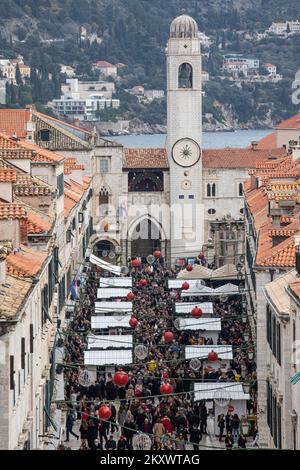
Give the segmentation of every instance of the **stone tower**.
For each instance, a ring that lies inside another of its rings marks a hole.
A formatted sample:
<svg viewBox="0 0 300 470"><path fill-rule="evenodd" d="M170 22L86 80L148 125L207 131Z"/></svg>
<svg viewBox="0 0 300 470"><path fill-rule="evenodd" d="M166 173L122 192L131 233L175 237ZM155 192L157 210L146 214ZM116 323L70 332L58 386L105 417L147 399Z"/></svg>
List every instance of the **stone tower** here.
<svg viewBox="0 0 300 470"><path fill-rule="evenodd" d="M197 23L194 19L184 13L173 21L170 28L170 36L166 50L167 62L167 87L168 109L167 138L167 151L170 167L170 179L171 229L170 237L171 245L171 262L174 263L176 259L181 257L194 258L201 250L204 240L204 219L202 177L202 106L201 49Z"/></svg>

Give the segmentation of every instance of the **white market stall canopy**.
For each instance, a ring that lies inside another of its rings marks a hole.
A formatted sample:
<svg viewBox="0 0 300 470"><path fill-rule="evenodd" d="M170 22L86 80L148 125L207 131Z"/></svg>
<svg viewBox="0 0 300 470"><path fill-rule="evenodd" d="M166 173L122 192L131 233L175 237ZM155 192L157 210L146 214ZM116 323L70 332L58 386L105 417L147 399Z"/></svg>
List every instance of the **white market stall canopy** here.
<svg viewBox="0 0 300 470"><path fill-rule="evenodd" d="M133 336L131 335L89 335L87 339L88 345L88 350L95 349L110 349L114 348L133 349Z"/></svg>
<svg viewBox="0 0 300 470"><path fill-rule="evenodd" d="M129 314L123 315L125 314L119 316L119 318L118 319L117 315L113 316L92 316L91 319L91 328L94 330L103 330L111 328L130 328L129 323L130 317L131 319L131 314Z"/></svg>
<svg viewBox="0 0 300 470"><path fill-rule="evenodd" d="M169 289L181 289L182 285L184 281L181 279L171 279L168 281L168 285ZM202 280L200 279L192 279L194 280L189 280L190 289L189 290L203 287Z"/></svg>
<svg viewBox="0 0 300 470"><path fill-rule="evenodd" d="M196 304L195 302L191 303L176 303L175 306L175 310L176 314L188 313L190 314L193 308L197 307L201 308L204 314L213 314L213 303L209 302Z"/></svg>
<svg viewBox="0 0 300 470"><path fill-rule="evenodd" d="M126 298L127 296L131 291L130 289L122 288L98 288L97 293L97 297L98 299L121 298Z"/></svg>
<svg viewBox="0 0 300 470"><path fill-rule="evenodd" d="M215 270L210 269L200 265L194 265L192 271L190 272L186 270L181 270L178 274L177 279L184 280L188 280L188 281L196 279L197 280L201 279L208 280L221 280L237 279L238 273L236 266L232 264L227 264Z"/></svg>
<svg viewBox="0 0 300 470"><path fill-rule="evenodd" d="M131 288L132 286L132 279L131 277L121 278L109 278L101 277L100 280L99 287L102 288L114 287L118 287L127 288L125 287Z"/></svg>
<svg viewBox="0 0 300 470"><path fill-rule="evenodd" d="M95 302L95 312L98 313L102 313L106 312L112 314L118 312L132 312L133 305L132 302L120 302L117 301L113 302Z"/></svg>
<svg viewBox="0 0 300 470"><path fill-rule="evenodd" d="M198 358L199 359L207 359L209 354L212 350L218 354L218 358L222 361L223 360L233 360L233 350L231 345L227 346L217 345L199 345L195 346L185 346L185 358L188 359Z"/></svg>
<svg viewBox="0 0 300 470"><path fill-rule="evenodd" d="M186 291L182 291L181 295L182 297L197 296L211 296L232 295L238 295L240 294L238 286L235 285L231 283L229 283L214 289L207 286L195 287Z"/></svg>
<svg viewBox="0 0 300 470"><path fill-rule="evenodd" d="M181 330L198 331L196 330L212 331L217 332L221 331L221 321L220 319L208 318L202 318L198 319L190 318L178 318L178 329Z"/></svg>
<svg viewBox="0 0 300 470"><path fill-rule="evenodd" d="M84 362L85 366L102 366L117 365L115 366L124 365L128 365L133 363L133 354L132 350L124 349L118 350L103 350L95 351L91 350L87 351L84 351Z"/></svg>
<svg viewBox="0 0 300 470"><path fill-rule="evenodd" d="M244 393L243 385L240 383L228 383L222 382L224 383L209 383L194 383L194 397L195 401L206 400L213 400L216 393L223 393L227 395L232 400L250 400L250 395Z"/></svg>
<svg viewBox="0 0 300 470"><path fill-rule="evenodd" d="M121 276L122 272L122 268L118 266L114 265L111 264L99 258L94 255L91 255L90 258L90 262L95 265L106 271L107 271L118 276Z"/></svg>

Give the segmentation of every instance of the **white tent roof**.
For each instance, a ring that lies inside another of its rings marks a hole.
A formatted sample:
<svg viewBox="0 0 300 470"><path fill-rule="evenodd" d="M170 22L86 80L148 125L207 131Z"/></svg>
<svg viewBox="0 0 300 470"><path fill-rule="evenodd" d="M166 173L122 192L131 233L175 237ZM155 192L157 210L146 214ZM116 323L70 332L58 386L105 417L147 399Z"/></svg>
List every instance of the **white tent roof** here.
<svg viewBox="0 0 300 470"><path fill-rule="evenodd" d="M181 297L198 296L204 296L208 295L211 296L230 295L234 295L239 294L239 287L231 283L227 283L215 289L211 288L207 286L202 286L191 288L189 290L181 292Z"/></svg>
<svg viewBox="0 0 300 470"><path fill-rule="evenodd" d="M191 303L192 302L186 303L176 303L175 306L175 310L176 314L185 313L191 313L192 309L197 306L198 307L202 309L203 313L208 314L213 314L213 303L209 302L201 303L196 304L195 302Z"/></svg>
<svg viewBox="0 0 300 470"><path fill-rule="evenodd" d="M168 281L168 285L169 289L181 289L184 280L180 279L171 279ZM203 287L201 283L202 282L200 278L198 279L193 279L188 281L190 286L190 289L188 290L197 289L197 286L201 286Z"/></svg>
<svg viewBox="0 0 300 470"><path fill-rule="evenodd" d="M210 331L221 331L221 321L220 319L208 318L202 318L198 319L190 318L178 318L179 322L178 326L179 330L186 330L195 331L199 330Z"/></svg>
<svg viewBox="0 0 300 470"><path fill-rule="evenodd" d="M91 328L94 330L99 330L111 328L130 328L129 323L130 317L131 319L131 314L125 314L127 315L122 314L124 315L120 315L118 320L117 315L113 316L92 316L91 319Z"/></svg>
<svg viewBox="0 0 300 470"><path fill-rule="evenodd" d="M133 346L133 336L131 335L89 335L87 339L88 343L88 349L101 349L118 348L131 349Z"/></svg>
<svg viewBox="0 0 300 470"><path fill-rule="evenodd" d="M237 279L237 270L235 265L231 264L227 264L215 270L212 270L200 265L193 265L193 271L189 272L185 269L186 270L181 270L178 274L177 279L184 280L205 279L217 280L226 279Z"/></svg>
<svg viewBox="0 0 300 470"><path fill-rule="evenodd" d="M131 291L130 289L124 288L98 288L97 293L98 300L99 299L119 298L126 298L127 296Z"/></svg>
<svg viewBox="0 0 300 470"><path fill-rule="evenodd" d="M201 359L207 359L209 354L212 350L217 353L220 360L233 360L233 351L231 345L227 346L217 345L199 345L195 346L185 346L185 358L188 359L198 358Z"/></svg>
<svg viewBox="0 0 300 470"><path fill-rule="evenodd" d="M118 266L114 265L111 264L101 259L96 257L95 255L91 255L90 258L90 262L95 265L101 268L102 269L107 271L118 276L121 276L122 270L122 268Z"/></svg>
<svg viewBox="0 0 300 470"><path fill-rule="evenodd" d="M95 366L116 365L118 366L121 365L133 364L133 355L132 350L123 349L121 350L108 350L92 351L92 350L84 352L84 364L87 366Z"/></svg>
<svg viewBox="0 0 300 470"><path fill-rule="evenodd" d="M119 278L112 278L114 277L109 278L101 277L100 280L99 286L100 288L113 287L132 287L132 279L131 277Z"/></svg>
<svg viewBox="0 0 300 470"><path fill-rule="evenodd" d="M97 313L101 313L108 312L106 313L123 312L132 312L132 308L133 306L132 302L123 302L117 301L113 302L109 302L103 301L105 302L95 302L95 312Z"/></svg>
<svg viewBox="0 0 300 470"><path fill-rule="evenodd" d="M216 392L223 392L229 397L230 395L231 400L246 400L250 399L250 395L244 393L243 387L241 383L222 383L219 382L215 383L194 383L194 397L195 401L206 400L213 400Z"/></svg>

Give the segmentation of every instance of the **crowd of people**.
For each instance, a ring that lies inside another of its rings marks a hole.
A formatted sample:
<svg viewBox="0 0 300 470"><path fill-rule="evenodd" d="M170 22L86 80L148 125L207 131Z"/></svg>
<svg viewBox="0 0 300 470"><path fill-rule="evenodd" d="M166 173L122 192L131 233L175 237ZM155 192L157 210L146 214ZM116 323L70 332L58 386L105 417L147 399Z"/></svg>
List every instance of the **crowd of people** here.
<svg viewBox="0 0 300 470"><path fill-rule="evenodd" d="M206 441L202 438L208 433L215 434L214 425L208 431L208 422L214 423L212 412L205 402L194 401L193 381L231 382L246 381L251 384L251 399L247 404L248 413L255 413L256 401L256 366L254 358L248 358L244 334L249 332L249 325L241 321L242 310L240 301L229 298L224 302L218 301L214 302L214 316L222 318L222 330L219 336L218 344L233 346L234 357L227 368L206 368L192 369L184 356L184 349L186 345L212 344L212 338L206 337L202 331L180 331L174 322L174 303L180 299L180 292L168 290L168 280L176 276L175 272L164 267L158 260L152 265L146 264L130 270L133 281L133 315L139 323L133 331L135 345L144 345L147 349L147 357L142 360L135 357L133 365L123 368L128 374L129 381L125 387L116 387L113 375L99 370L96 381L85 386L80 379L83 369L83 354L87 347L87 339L91 326L91 317L93 313L99 285L99 277L105 275L96 267L91 268L83 291L65 333L65 397L68 407L66 426L66 439L68 443L71 434L77 439L82 450L121 450L132 449L134 436L138 433L146 434L151 438L151 450L170 449L174 450L197 449L205 446ZM225 445L228 449L236 446L242 448L246 447L246 439L240 432L240 416L228 414L218 416L219 440L225 439ZM109 420L100 420L99 410L103 402L107 404L112 412ZM166 382L172 385L172 394L164 396L160 394L160 386ZM166 331L174 333L171 343L164 342L164 335ZM73 431L75 423L80 424L78 433ZM139 284L142 278L145 282L143 287Z"/></svg>

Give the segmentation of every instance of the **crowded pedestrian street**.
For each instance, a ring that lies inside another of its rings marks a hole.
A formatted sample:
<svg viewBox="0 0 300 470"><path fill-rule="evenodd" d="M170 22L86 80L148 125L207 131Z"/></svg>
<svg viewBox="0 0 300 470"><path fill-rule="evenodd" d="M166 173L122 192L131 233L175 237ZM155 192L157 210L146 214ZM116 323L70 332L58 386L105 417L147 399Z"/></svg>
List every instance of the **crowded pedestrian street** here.
<svg viewBox="0 0 300 470"><path fill-rule="evenodd" d="M226 281L181 280L180 273L187 277L207 263L200 252L196 264L174 269L165 266L161 254L158 250L145 259L136 258L128 260L128 267L123 267L117 275L117 268L95 257L87 264L85 281L78 293L73 311L63 332L65 353L62 366L64 379L65 401L59 404L65 412L65 427L60 447L75 450L179 450L242 449L256 446L257 439L256 420L256 396L257 388L255 355L250 324L246 315L240 280L230 285L233 292L226 293Z"/></svg>

